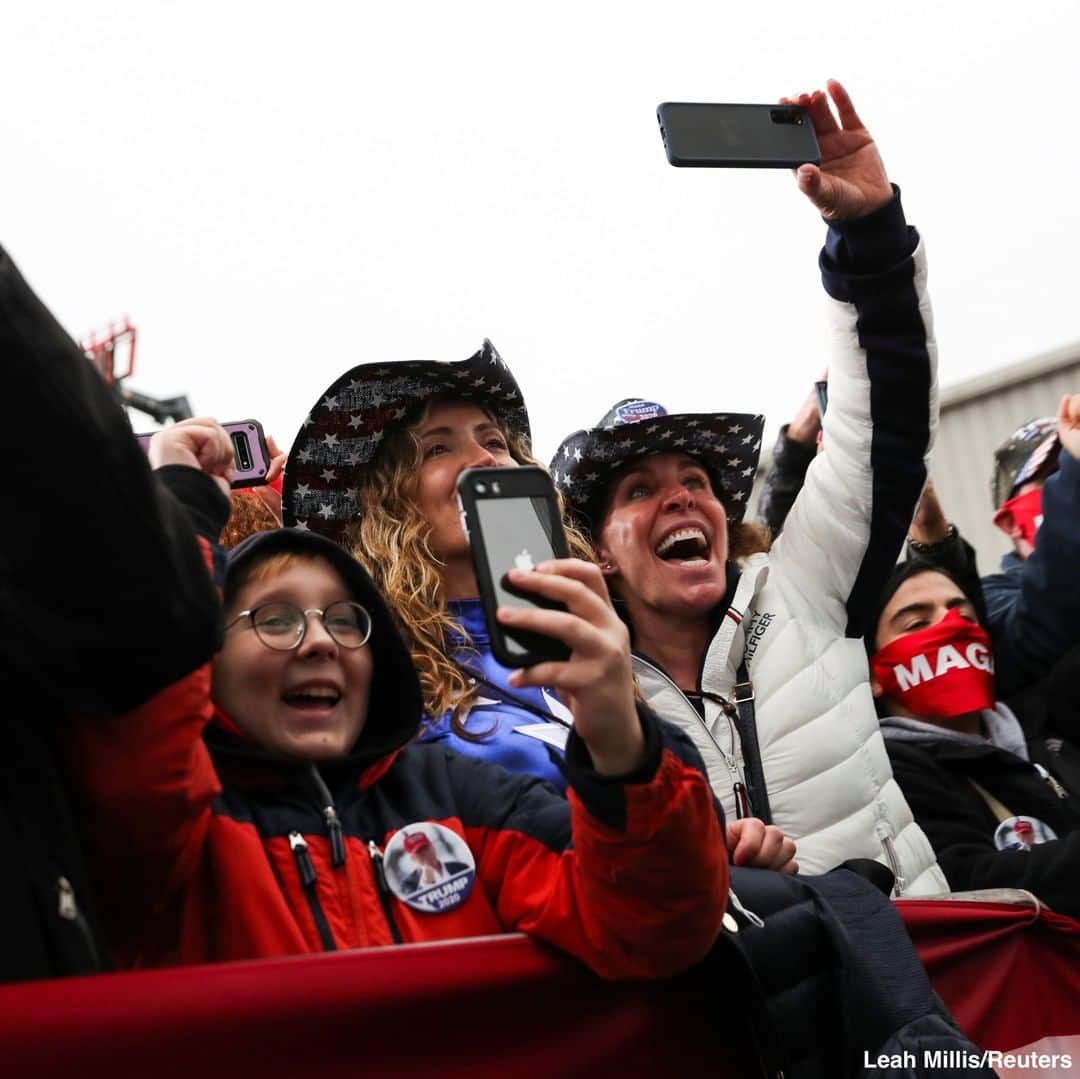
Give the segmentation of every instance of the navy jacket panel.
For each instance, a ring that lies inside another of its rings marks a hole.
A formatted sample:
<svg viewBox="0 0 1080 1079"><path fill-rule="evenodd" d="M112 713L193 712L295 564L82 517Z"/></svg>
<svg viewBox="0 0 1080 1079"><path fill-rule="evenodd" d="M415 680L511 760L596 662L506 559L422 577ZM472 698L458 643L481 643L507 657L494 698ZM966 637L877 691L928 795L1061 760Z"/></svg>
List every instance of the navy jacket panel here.
<svg viewBox="0 0 1080 1079"><path fill-rule="evenodd" d="M920 1062L919 1038L935 1037L935 1047L963 1053L976 1053L974 1046L954 1027L937 998L894 904L870 882L844 868L813 877L788 877L774 872L734 867L731 872L732 892L765 922L763 926L745 925L729 940L746 960L763 993L775 1040L772 1048L783 1058L775 1063L789 1076L810 1079L864 1075L865 1056L911 1051ZM920 1067L914 1075L928 1074Z"/></svg>

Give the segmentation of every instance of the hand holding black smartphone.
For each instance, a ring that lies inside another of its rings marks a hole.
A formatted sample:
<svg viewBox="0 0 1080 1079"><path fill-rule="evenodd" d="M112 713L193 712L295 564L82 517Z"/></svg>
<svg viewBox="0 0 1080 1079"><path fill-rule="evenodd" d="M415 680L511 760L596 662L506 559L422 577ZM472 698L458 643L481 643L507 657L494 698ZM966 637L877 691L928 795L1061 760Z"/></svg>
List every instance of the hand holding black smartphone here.
<svg viewBox="0 0 1080 1079"><path fill-rule="evenodd" d="M253 419L221 424L229 435L233 445L236 474L231 484L232 489L265 485L271 462L271 456L261 424ZM149 453L149 444L155 432L134 435L145 453Z"/></svg>
<svg viewBox="0 0 1080 1079"><path fill-rule="evenodd" d="M571 651L561 640L501 625L495 616L499 606L567 609L526 590L507 585L506 574L512 568L527 570L546 560L570 557L554 487L547 471L535 467L470 469L460 475L457 484L463 527L469 542L483 610L495 658L506 667L528 667L547 660L566 661Z"/></svg>
<svg viewBox="0 0 1080 1079"><path fill-rule="evenodd" d="M795 168L805 163L820 164L821 155L812 121L805 109L791 105L718 104L703 103L665 102L658 107L657 116L669 162L677 167Z"/></svg>

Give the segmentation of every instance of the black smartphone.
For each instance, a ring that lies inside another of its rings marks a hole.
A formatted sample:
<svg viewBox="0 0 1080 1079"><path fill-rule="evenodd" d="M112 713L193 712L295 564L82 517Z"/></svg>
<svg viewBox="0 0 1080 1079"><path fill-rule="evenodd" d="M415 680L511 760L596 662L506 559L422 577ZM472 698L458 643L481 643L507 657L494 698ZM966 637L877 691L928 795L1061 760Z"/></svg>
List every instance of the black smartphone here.
<svg viewBox="0 0 1080 1079"><path fill-rule="evenodd" d="M819 416L823 418L826 412L828 401L828 384L826 380L819 380L814 383L818 402L819 410Z"/></svg>
<svg viewBox="0 0 1080 1079"><path fill-rule="evenodd" d="M233 445L236 474L231 484L232 489L265 485L271 461L271 456L261 424L253 419L221 424L229 435ZM148 454L150 441L156 432L134 435L144 451Z"/></svg>
<svg viewBox="0 0 1080 1079"><path fill-rule="evenodd" d="M819 164L821 159L813 123L805 110L799 106L665 102L658 107L657 115L668 160L672 165L688 167L792 168L807 163Z"/></svg>
<svg viewBox="0 0 1080 1079"><path fill-rule="evenodd" d="M546 660L568 660L571 650L561 641L543 635L511 629L500 624L495 617L498 606L524 607L566 610L564 606L508 585L506 574L511 568L528 569L546 560L570 556L554 487L546 469L525 466L512 468L482 468L465 470L458 479L457 488L464 530L469 542L482 605L495 659L507 667L529 667Z"/></svg>

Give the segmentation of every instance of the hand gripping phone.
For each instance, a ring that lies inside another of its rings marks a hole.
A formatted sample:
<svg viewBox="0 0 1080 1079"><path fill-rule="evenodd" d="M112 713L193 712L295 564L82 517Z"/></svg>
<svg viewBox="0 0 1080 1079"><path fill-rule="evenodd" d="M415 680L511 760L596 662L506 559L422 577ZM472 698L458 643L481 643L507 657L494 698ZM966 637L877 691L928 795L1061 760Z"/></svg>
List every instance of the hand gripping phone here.
<svg viewBox="0 0 1080 1079"><path fill-rule="evenodd" d="M232 489L266 485L271 458L261 423L254 420L245 420L220 425L228 432L233 445L236 474L231 484ZM156 432L134 435L144 451L148 454L150 441Z"/></svg>
<svg viewBox="0 0 1080 1079"><path fill-rule="evenodd" d="M507 667L528 667L544 661L569 659L570 649L560 640L503 626L495 619L498 606L525 607L566 610L564 606L522 590L513 589L504 578L510 568L529 569L548 559L570 557L554 487L546 470L535 467L466 469L459 477L457 487L464 531L469 541L481 601L495 659Z"/></svg>
<svg viewBox="0 0 1080 1079"><path fill-rule="evenodd" d="M799 106L665 102L658 107L657 115L668 160L672 165L686 167L793 168L806 163L820 164L821 157L813 125L807 111Z"/></svg>

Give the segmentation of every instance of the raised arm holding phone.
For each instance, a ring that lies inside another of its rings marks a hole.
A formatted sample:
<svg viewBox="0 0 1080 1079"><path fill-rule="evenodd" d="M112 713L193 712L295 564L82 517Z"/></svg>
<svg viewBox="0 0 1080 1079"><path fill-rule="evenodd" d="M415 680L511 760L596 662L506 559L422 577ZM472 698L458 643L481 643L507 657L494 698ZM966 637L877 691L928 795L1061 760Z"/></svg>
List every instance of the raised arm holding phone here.
<svg viewBox="0 0 1080 1079"><path fill-rule="evenodd" d="M851 859L874 858L889 867L902 894L931 894L948 886L890 771L859 639L879 588L898 554L926 475L925 460L936 419L933 383L936 353L925 286L925 258L916 232L908 227L876 146L843 87L832 80L824 90L783 99L780 105L804 110L816 133L821 162L796 168L797 186L830 226L820 266L830 305L833 341L823 450L809 466L806 482L774 547L742 519L759 454L763 417L734 412L670 415L657 403L629 397L613 407L597 426L567 436L550 464L557 483L580 524L590 532L601 567L632 633L638 682L653 709L688 733L704 756L715 791L729 818L760 818L796 841L801 871L821 874Z"/></svg>

